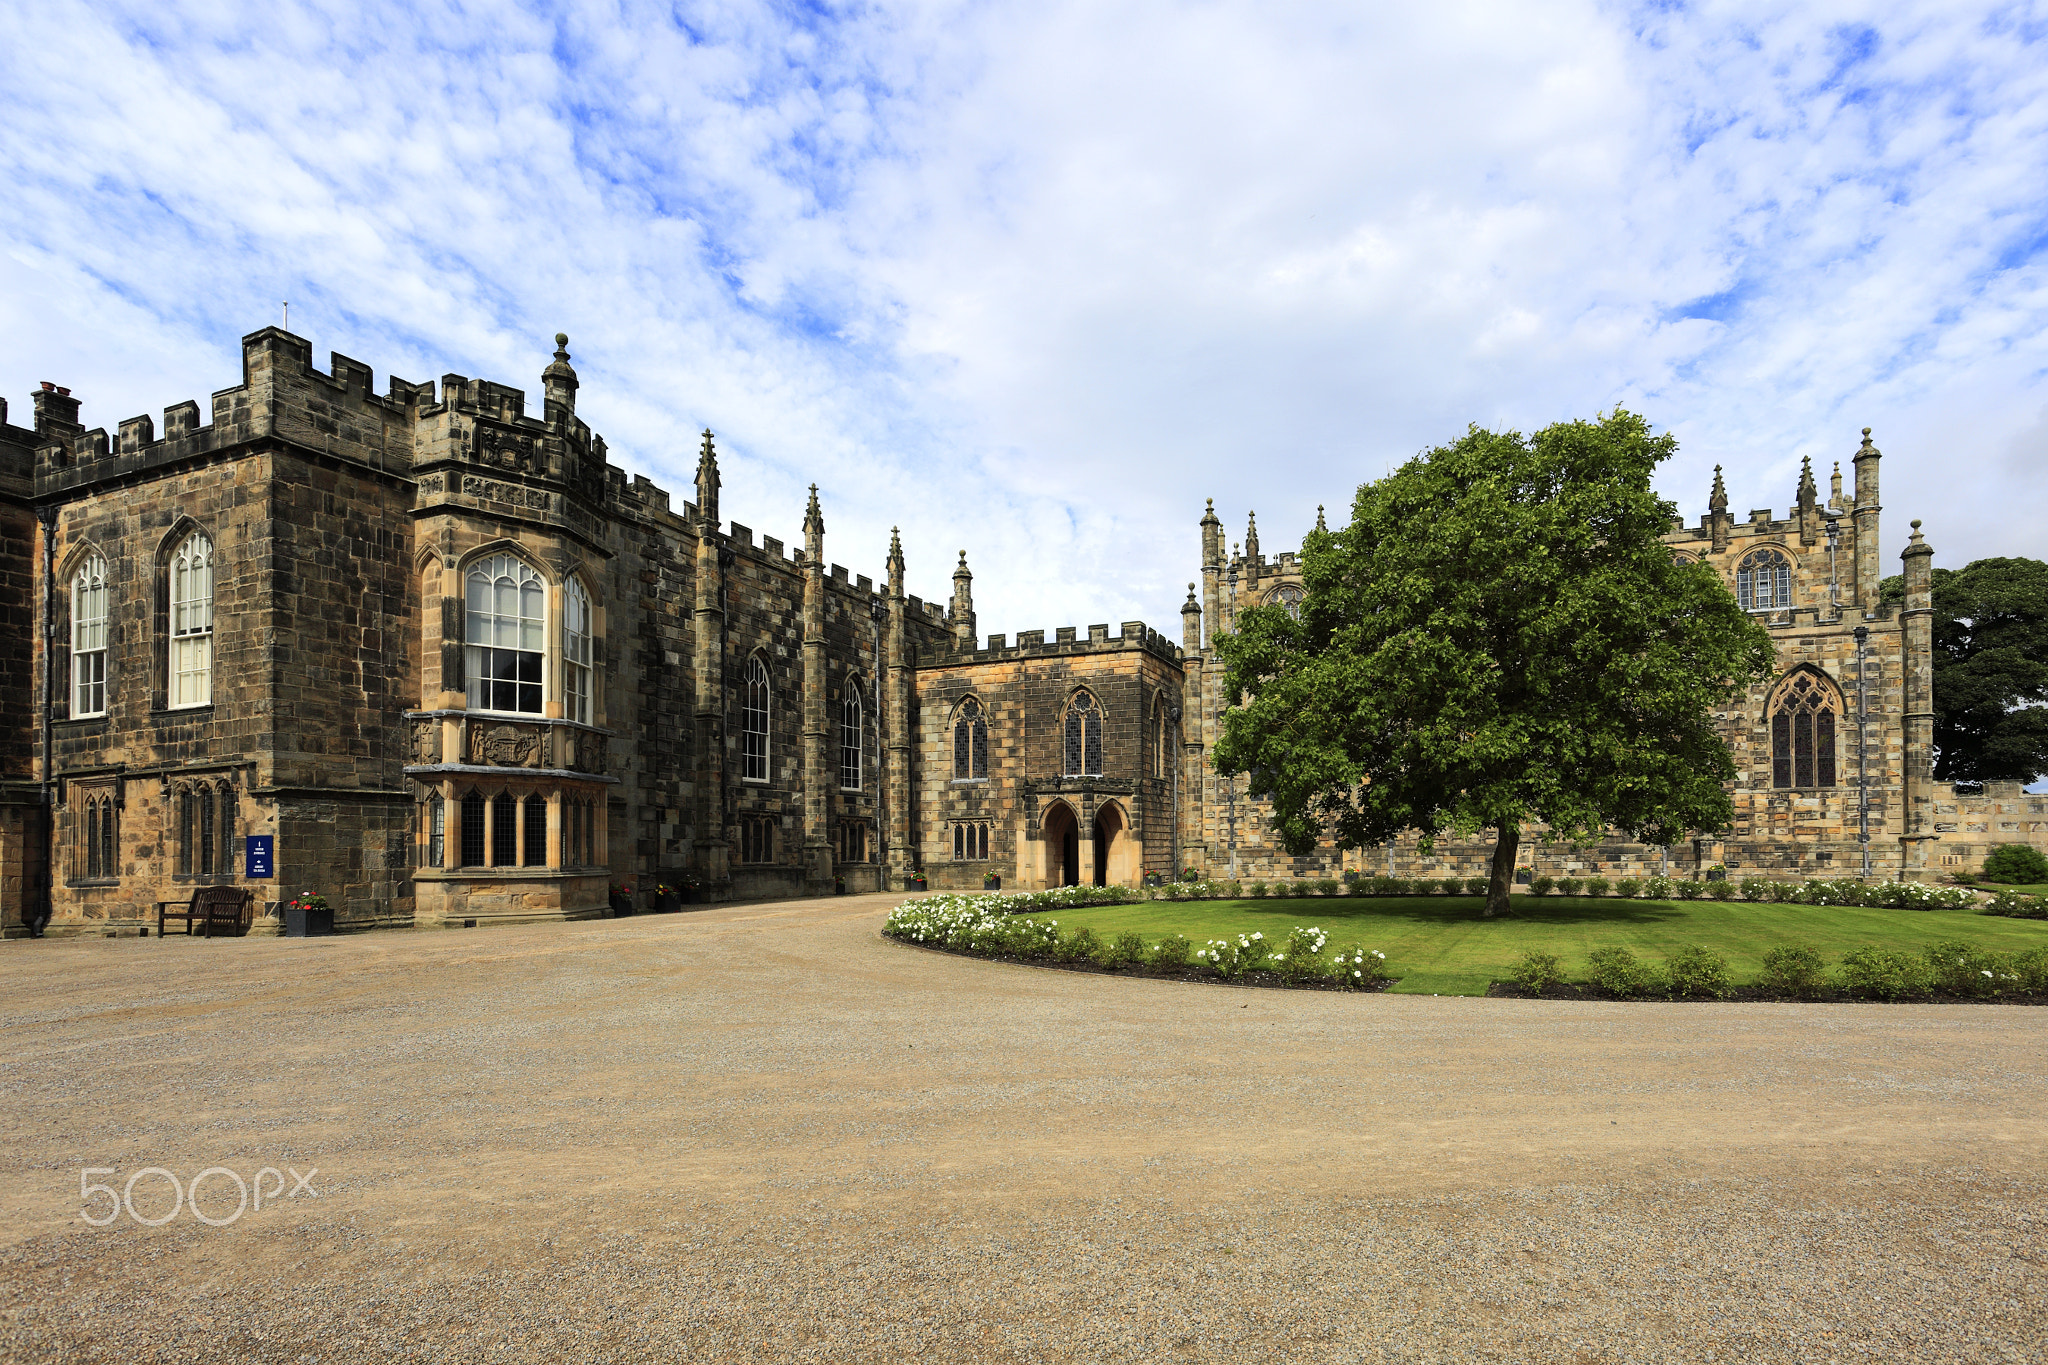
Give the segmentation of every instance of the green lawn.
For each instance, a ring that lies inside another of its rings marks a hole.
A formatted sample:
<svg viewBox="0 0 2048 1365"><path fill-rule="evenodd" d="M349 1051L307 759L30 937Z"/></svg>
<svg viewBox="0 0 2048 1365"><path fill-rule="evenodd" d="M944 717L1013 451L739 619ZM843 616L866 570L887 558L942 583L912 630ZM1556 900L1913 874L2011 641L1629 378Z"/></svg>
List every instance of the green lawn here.
<svg viewBox="0 0 2048 1365"><path fill-rule="evenodd" d="M1568 978L1582 979L1590 950L1617 943L1654 962L1685 945L1701 944L1728 957L1737 982L1748 982L1760 971L1762 955L1778 944L1803 942L1834 964L1854 948L1873 944L1918 952L1938 940L1964 940L1992 951L2013 952L2048 944L2048 922L1999 918L1970 911L1922 911L1723 902L1677 902L1517 895L1515 916L1491 921L1481 919L1479 897L1354 897L1141 903L1077 908L1037 917L1058 919L1062 930L1085 925L1101 936L1135 929L1151 942L1178 930L1196 943L1258 929L1277 945L1294 926L1320 926L1330 933L1330 950L1354 944L1384 952L1399 993L1482 994L1528 950L1543 949L1560 955Z"/></svg>
<svg viewBox="0 0 2048 1365"><path fill-rule="evenodd" d="M1977 889L1990 892L2005 891L2012 891L2028 895L2048 895L2048 884L2006 884L1979 881Z"/></svg>

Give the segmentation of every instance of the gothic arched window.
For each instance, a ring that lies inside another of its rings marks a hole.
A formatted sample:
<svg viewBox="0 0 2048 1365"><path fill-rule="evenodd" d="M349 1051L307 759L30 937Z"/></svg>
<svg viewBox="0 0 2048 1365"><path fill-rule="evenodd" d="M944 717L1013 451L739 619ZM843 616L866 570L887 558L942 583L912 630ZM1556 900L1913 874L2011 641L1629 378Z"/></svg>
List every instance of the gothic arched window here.
<svg viewBox="0 0 2048 1365"><path fill-rule="evenodd" d="M537 792L528 796L523 803L524 829L524 840L522 864L526 866L545 866L547 862L547 811L545 798Z"/></svg>
<svg viewBox="0 0 2048 1365"><path fill-rule="evenodd" d="M742 780L765 783L769 777L769 710L770 692L768 671L763 661L757 655L749 660L744 675L741 715Z"/></svg>
<svg viewBox="0 0 2048 1365"><path fill-rule="evenodd" d="M589 594L578 579L569 578L564 585L563 664L564 668L565 717L584 724L592 724L592 616Z"/></svg>
<svg viewBox="0 0 2048 1365"><path fill-rule="evenodd" d="M1773 784L1775 788L1836 787L1836 724L1842 708L1839 695L1831 683L1816 671L1803 669L1793 674L1780 688L1770 708L1772 732Z"/></svg>
<svg viewBox="0 0 2048 1365"><path fill-rule="evenodd" d="M89 556L74 578L72 598L73 638L72 643L73 717L104 714L106 707L106 656L109 611L106 561L96 554Z"/></svg>
<svg viewBox="0 0 2048 1365"><path fill-rule="evenodd" d="M170 705L175 708L210 705L213 625L213 548L209 538L196 531L181 544L172 559L170 574L171 637L170 668Z"/></svg>
<svg viewBox="0 0 2048 1365"><path fill-rule="evenodd" d="M87 796L85 803L85 857L84 876L89 879L112 879L118 877L115 803L110 791Z"/></svg>
<svg viewBox="0 0 2048 1365"><path fill-rule="evenodd" d="M1791 593L1790 562L1784 553L1775 549L1762 549L1753 553L1742 561L1736 576L1739 606L1746 611L1763 611L1782 610L1792 606Z"/></svg>
<svg viewBox="0 0 2048 1365"><path fill-rule="evenodd" d="M842 698L840 722L840 787L846 790L859 790L862 785L864 722L862 705L857 684L849 678Z"/></svg>
<svg viewBox="0 0 2048 1365"><path fill-rule="evenodd" d="M1102 713L1091 693L1083 691L1076 694L1069 706L1064 725L1064 773L1069 776L1099 776L1102 772Z"/></svg>
<svg viewBox="0 0 2048 1365"><path fill-rule="evenodd" d="M498 554L474 563L467 572L465 624L468 705L475 709L536 714L543 712L543 676L545 641L545 584L539 572L510 554Z"/></svg>
<svg viewBox="0 0 2048 1365"><path fill-rule="evenodd" d="M468 867L483 866L486 862L485 826L486 822L486 801L482 793L472 790L464 795L461 801L460 866Z"/></svg>
<svg viewBox="0 0 2048 1365"><path fill-rule="evenodd" d="M518 838L518 801L508 792L501 792L491 801L491 865L495 867L517 866Z"/></svg>
<svg viewBox="0 0 2048 1365"><path fill-rule="evenodd" d="M1266 599L1266 604L1280 607L1296 620L1300 620L1305 593L1301 587L1287 583L1275 589Z"/></svg>
<svg viewBox="0 0 2048 1365"><path fill-rule="evenodd" d="M954 728L954 780L975 780L988 778L988 727L980 703L971 697L960 707Z"/></svg>
<svg viewBox="0 0 2048 1365"><path fill-rule="evenodd" d="M426 800L424 812L426 828L426 867L437 868L444 867L446 854L446 812L442 796L432 795Z"/></svg>

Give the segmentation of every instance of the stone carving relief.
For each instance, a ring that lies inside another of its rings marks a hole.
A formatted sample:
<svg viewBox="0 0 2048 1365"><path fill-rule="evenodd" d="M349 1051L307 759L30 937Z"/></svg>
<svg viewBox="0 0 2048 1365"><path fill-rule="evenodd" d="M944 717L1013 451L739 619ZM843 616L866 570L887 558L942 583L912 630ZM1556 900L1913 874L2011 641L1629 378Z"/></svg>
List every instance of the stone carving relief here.
<svg viewBox="0 0 2048 1365"><path fill-rule="evenodd" d="M496 427L479 425L475 445L478 460L482 463L531 470L539 468L539 452L536 440L533 436Z"/></svg>
<svg viewBox="0 0 2048 1365"><path fill-rule="evenodd" d="M542 767L544 746L542 733L538 730L510 725L497 725L489 727L475 726L469 732L469 761L474 764L499 766Z"/></svg>
<svg viewBox="0 0 2048 1365"><path fill-rule="evenodd" d="M464 476L461 488L464 494L488 501L493 501L545 510L549 504L549 496L544 490L523 488L517 485L471 476Z"/></svg>
<svg viewBox="0 0 2048 1365"><path fill-rule="evenodd" d="M590 773L604 773L608 760L608 743L606 737L586 732L578 732L575 741L575 770Z"/></svg>
<svg viewBox="0 0 2048 1365"><path fill-rule="evenodd" d="M441 723L437 720L423 719L414 721L412 725L412 761L416 764L435 764L441 762Z"/></svg>
<svg viewBox="0 0 2048 1365"><path fill-rule="evenodd" d="M418 491L421 495L438 494L444 491L445 485L444 477L438 473L421 477L418 483Z"/></svg>

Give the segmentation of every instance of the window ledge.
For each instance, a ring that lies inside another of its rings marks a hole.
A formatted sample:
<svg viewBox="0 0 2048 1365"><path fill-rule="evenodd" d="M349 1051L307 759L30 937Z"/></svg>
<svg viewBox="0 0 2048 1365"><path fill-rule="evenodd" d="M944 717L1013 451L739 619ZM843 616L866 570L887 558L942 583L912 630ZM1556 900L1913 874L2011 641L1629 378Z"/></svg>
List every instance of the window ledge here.
<svg viewBox="0 0 2048 1365"><path fill-rule="evenodd" d="M213 711L216 703L210 703L173 707L153 708L150 714L154 717L182 717L199 715Z"/></svg>
<svg viewBox="0 0 2048 1365"><path fill-rule="evenodd" d="M951 779L950 786L982 785L989 783L990 778L957 778Z"/></svg>
<svg viewBox="0 0 2048 1365"><path fill-rule="evenodd" d="M122 883L120 878L80 878L67 880L62 884L67 888L90 889L117 887Z"/></svg>

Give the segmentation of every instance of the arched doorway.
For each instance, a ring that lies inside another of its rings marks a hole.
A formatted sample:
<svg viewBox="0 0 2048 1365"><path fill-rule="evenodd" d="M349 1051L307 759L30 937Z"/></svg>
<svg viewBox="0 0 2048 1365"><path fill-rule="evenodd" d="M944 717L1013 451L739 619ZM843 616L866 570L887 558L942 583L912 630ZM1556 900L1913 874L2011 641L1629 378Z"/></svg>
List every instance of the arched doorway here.
<svg viewBox="0 0 2048 1365"><path fill-rule="evenodd" d="M1121 873L1122 854L1124 850L1115 846L1127 834L1120 809L1113 804L1105 804L1098 809L1094 823L1093 847L1094 851L1093 884L1097 886L1110 885L1113 878Z"/></svg>
<svg viewBox="0 0 2048 1365"><path fill-rule="evenodd" d="M1041 827L1040 838L1044 861L1044 884L1049 887L1079 884L1080 878L1078 824L1072 809L1065 802L1055 802L1047 811Z"/></svg>

